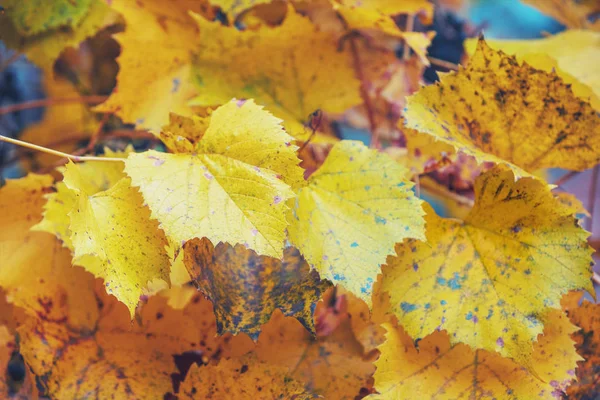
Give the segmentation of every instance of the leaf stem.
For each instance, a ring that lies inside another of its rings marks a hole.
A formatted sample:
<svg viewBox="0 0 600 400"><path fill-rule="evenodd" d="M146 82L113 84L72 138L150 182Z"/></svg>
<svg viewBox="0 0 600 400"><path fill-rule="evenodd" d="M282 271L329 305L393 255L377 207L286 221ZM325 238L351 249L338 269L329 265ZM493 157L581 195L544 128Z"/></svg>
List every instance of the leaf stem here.
<svg viewBox="0 0 600 400"><path fill-rule="evenodd" d="M77 162L88 161L97 161L118 162L122 162L125 160L121 158L100 157L90 156L81 156L73 155L50 149L30 143L0 135L0 141L1 141L27 148L42 152L60 157L63 157L69 160Z"/></svg>
<svg viewBox="0 0 600 400"><path fill-rule="evenodd" d="M356 43L356 35L349 38L350 45L355 71L360 82L360 86L361 96L364 102L369 122L371 134L371 145L370 147L379 149L380 145L375 120L374 109L367 89L367 83L362 66Z"/></svg>
<svg viewBox="0 0 600 400"><path fill-rule="evenodd" d="M441 185L437 185L433 184L427 179L423 179L419 181L419 185L421 189L424 189L429 192L435 194L445 197L447 197L454 201L460 205L469 207L473 207L475 201L471 199L449 190Z"/></svg>
<svg viewBox="0 0 600 400"><path fill-rule="evenodd" d="M588 220L589 221L588 226L588 231L592 232L593 230L594 214L596 199L597 186L600 169L600 165L596 165L593 169L592 174L590 190L588 197L588 209L590 216Z"/></svg>
<svg viewBox="0 0 600 400"><path fill-rule="evenodd" d="M414 16L410 13L407 17L406 23L405 32L412 32L414 28ZM403 56L403 60L406 61L410 58L410 46L404 40Z"/></svg>
<svg viewBox="0 0 600 400"><path fill-rule="evenodd" d="M456 64L440 59L434 57L428 56L428 60L432 63L431 64L451 70L458 71L460 66Z"/></svg>
<svg viewBox="0 0 600 400"><path fill-rule="evenodd" d="M50 98L34 100L17 104L7 105L9 106L0 107L0 115L6 114L18 111L29 109L49 106L57 104L70 103L85 103L89 104L100 103L106 100L109 97L105 96L92 95L90 96L68 97L62 98Z"/></svg>

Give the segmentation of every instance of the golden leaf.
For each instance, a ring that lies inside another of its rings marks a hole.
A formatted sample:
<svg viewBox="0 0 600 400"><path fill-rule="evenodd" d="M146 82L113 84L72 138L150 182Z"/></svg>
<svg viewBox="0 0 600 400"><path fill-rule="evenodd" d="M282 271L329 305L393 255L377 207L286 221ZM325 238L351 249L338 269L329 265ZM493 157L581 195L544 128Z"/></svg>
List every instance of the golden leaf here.
<svg viewBox="0 0 600 400"><path fill-rule="evenodd" d="M321 277L343 285L353 293L366 301L370 300L371 287L380 269L379 265L385 262L386 256L393 253L394 244L408 237L423 238L424 224L421 203L411 191L412 183L407 180L407 170L386 155L378 153L355 141L342 141L334 146L323 165L311 176L306 187L300 189L290 220L291 224L288 229L290 241L300 250L310 264L319 271Z"/></svg>
<svg viewBox="0 0 600 400"><path fill-rule="evenodd" d="M497 167L479 177L475 184L475 205L464 221L440 218L429 208L427 215L427 242L407 241L396 246L397 256L389 257L383 272L382 289L391 295L392 310L412 338L422 338L436 330L444 329L448 331L451 343L464 343L476 349L495 351L524 365L530 366L531 345L544 328L543 315L548 309L559 308L561 295L572 289L592 289L590 278L590 249L586 240L588 233L577 224L571 207L563 205L556 200L546 185L532 178L523 178L515 183L513 173Z"/></svg>
<svg viewBox="0 0 600 400"><path fill-rule="evenodd" d="M519 64L515 58L490 49L484 40L480 40L477 50L468 66L458 72L446 75L437 84L423 88L408 99L408 105L405 115L408 127L433 136L440 141L453 145L456 149L474 157L480 162L489 161L510 166L518 176L525 176L539 168L556 167L574 170L583 170L595 165L600 159L600 117L590 104L577 98L569 87L554 73L548 73L532 68L526 63Z"/></svg>
<svg viewBox="0 0 600 400"><path fill-rule="evenodd" d="M420 399L477 399L481 398L516 399L551 398L560 394L572 379L571 375L578 359L569 335L575 328L561 311L553 310L549 315L544 334L534 345L533 357L539 377L512 361L501 357L497 353L480 350L472 350L469 346L462 344L451 346L448 336L445 332L436 332L419 341L418 350L414 345L412 340L401 328L389 323L383 324L387 331L385 343L379 347L381 355L376 363L375 387L380 394L368 396L369 399L413 399L417 392Z"/></svg>
<svg viewBox="0 0 600 400"><path fill-rule="evenodd" d="M233 244L241 243L261 254L279 258L282 253L287 223L285 217L287 209L286 200L295 195L290 186L297 186L302 179L302 169L297 165L299 161L295 154L296 146L289 144L293 140L282 128L278 120L251 101L237 101L233 100L215 110L212 114L209 126L192 153L167 154L151 151L130 155L126 162L125 170L132 180L134 185L138 186L155 219L159 221L168 238L176 245L196 237L207 237L212 243L225 242Z"/></svg>
<svg viewBox="0 0 600 400"><path fill-rule="evenodd" d="M197 15L196 20L200 28L201 45L198 49L194 72L200 93L193 101L193 105L212 106L226 103L232 98L253 98L277 117L283 119L286 130L294 137L307 139L311 132L302 125L309 120L311 114L319 109L325 112L338 113L361 102L359 94L359 81L355 78L350 56L337 50L337 45L332 36L319 30L306 18L299 15L290 7L282 25L273 28L262 26L256 30L239 31L233 28L224 26L218 21L211 22Z"/></svg>

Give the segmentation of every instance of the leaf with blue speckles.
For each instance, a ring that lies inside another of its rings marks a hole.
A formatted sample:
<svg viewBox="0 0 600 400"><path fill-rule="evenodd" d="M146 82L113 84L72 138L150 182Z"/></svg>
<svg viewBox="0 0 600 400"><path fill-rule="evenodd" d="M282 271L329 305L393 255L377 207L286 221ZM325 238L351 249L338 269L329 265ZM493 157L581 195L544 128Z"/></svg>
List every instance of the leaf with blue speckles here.
<svg viewBox="0 0 600 400"><path fill-rule="evenodd" d="M262 325L268 322L274 309L279 309L287 316L296 317L310 332L315 333L313 314L318 300L329 285L326 281L321 281L316 271L312 271L296 249L292 248L285 248L282 261L268 256L261 256L239 244L234 247L225 243L220 243L215 247L207 238L191 240L184 246L185 254L184 262L191 277L200 289L213 301L217 321L218 333L230 332L234 334L244 332L257 339Z"/></svg>
<svg viewBox="0 0 600 400"><path fill-rule="evenodd" d="M369 149L359 141L342 141L335 145L323 165L310 178L307 186L300 189L295 206L290 217L291 223L288 229L290 241L299 248L310 264L319 271L321 277L340 284L365 301L369 302L373 284L387 256L393 253L395 243L407 238L424 238L424 222L421 202L411 191L413 184L407 180L408 170L386 155Z"/></svg>
<svg viewBox="0 0 600 400"><path fill-rule="evenodd" d="M535 364L535 373L528 371L509 359L503 358L496 353L483 350L474 350L463 344L452 346L447 333L442 331L433 333L420 340L417 348L410 337L402 328L388 322L383 325L387 331L386 340L379 348L381 355L376 362L375 387L379 394L369 396L367 399L389 400L436 399L480 399L484 398L509 400L516 399L542 399L559 398L572 379L579 357L576 352L570 335L576 328L561 310L552 310L545 317L547 323L543 334L533 346L532 359Z"/></svg>
<svg viewBox="0 0 600 400"><path fill-rule="evenodd" d="M178 247L190 239L206 237L214 243L225 242L233 244L241 243L261 254L279 258L282 254L285 239L287 200L295 196L293 189L303 182L303 172L295 152L297 147L291 144L293 138L287 134L281 125L281 121L250 100L246 101L234 99L213 111L208 122L190 119L184 126L196 130L186 135L172 124L168 126L165 141L170 147L177 141L182 147L171 147L176 153L164 153L153 151L131 154L125 162L125 171L140 190L150 209L171 242Z"/></svg>
<svg viewBox="0 0 600 400"><path fill-rule="evenodd" d="M531 345L544 328L543 313L552 308L559 308L561 295L572 289L592 289L590 278L591 251L586 240L588 233L579 226L573 214L573 208L558 201L546 185L532 178L524 178L515 182L513 172L497 167L478 178L475 187L475 206L464 221L440 218L429 208L427 215L427 242L409 240L396 246L397 255L389 258L383 269L382 289L391 296L392 310L409 334L415 339L422 338L436 330L447 329L452 343L466 343L474 348L495 351L524 365L530 363Z"/></svg>

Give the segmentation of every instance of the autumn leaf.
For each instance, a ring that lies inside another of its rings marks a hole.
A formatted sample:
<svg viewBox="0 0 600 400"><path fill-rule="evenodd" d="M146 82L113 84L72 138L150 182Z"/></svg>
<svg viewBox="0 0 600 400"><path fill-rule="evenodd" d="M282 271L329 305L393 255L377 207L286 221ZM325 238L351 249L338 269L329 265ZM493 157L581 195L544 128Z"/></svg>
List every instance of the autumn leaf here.
<svg viewBox="0 0 600 400"><path fill-rule="evenodd" d="M194 76L198 85L199 95L191 104L203 106L216 106L227 102L232 98L252 98L277 117L283 119L286 130L297 139L307 138L311 132L302 125L309 121L310 115L318 109L331 113L339 113L361 102L359 94L359 81L355 79L350 57L346 52L338 52L334 38L325 32L320 32L308 19L297 14L292 8L288 8L287 15L282 25L272 28L264 25L255 30L240 31L223 25L217 21L211 22L199 16L195 17L200 29L201 44L198 48L194 65Z"/></svg>
<svg viewBox="0 0 600 400"><path fill-rule="evenodd" d="M92 311L82 310L76 306L81 302L94 301L94 295L88 291L94 285L93 278L88 277L83 269L71 267L71 257L68 250L64 249L55 237L46 233L30 231L30 228L42 219L42 208L45 202L44 195L49 192L52 181L52 177L32 174L18 180L9 180L5 186L0 189L0 252L2 259L0 266L0 285L4 290L10 303L23 309L26 314L36 316L41 314L50 319L63 321L72 327L84 329L91 328L96 317ZM66 315L57 312L56 304L62 304L68 311Z"/></svg>
<svg viewBox="0 0 600 400"><path fill-rule="evenodd" d="M536 69L540 69L549 73L555 70L565 83L570 84L574 94L584 100L589 101L596 110L600 111L600 71L592 66L600 63L600 32L581 30L569 30L543 39L525 40L488 40L487 44L492 48L500 50L511 55L516 55L519 60L523 60ZM465 42L465 49L471 54L475 51L477 44L476 39L470 39Z"/></svg>
<svg viewBox="0 0 600 400"><path fill-rule="evenodd" d="M282 253L287 223L285 217L287 209L286 200L294 196L291 186L297 186L302 179L302 172L295 154L296 147L290 144L292 139L282 128L279 121L252 101L239 101L233 100L212 112L209 126L192 153L165 154L153 151L130 155L126 162L125 171L140 190L152 213L152 217L159 221L168 238L177 245L196 237L207 237L212 243L225 242L233 244L241 243L261 254L279 258Z"/></svg>
<svg viewBox="0 0 600 400"><path fill-rule="evenodd" d="M158 130L168 121L169 111L187 115L191 113L187 103L196 93L192 83L191 65L192 61L192 52L199 44L196 22L188 15L189 11L205 15L211 15L212 11L205 0L172 0L167 7L161 0L111 0L111 7L123 15L126 23L126 32L114 35L122 49L118 61L120 69L117 79L117 88L106 102L96 108L98 111L115 113L125 121L152 130Z"/></svg>
<svg viewBox="0 0 600 400"><path fill-rule="evenodd" d="M526 63L519 64L515 58L493 50L481 39L477 50L467 67L443 77L439 83L424 88L409 98L405 116L408 127L433 136L438 140L454 146L457 150L473 156L480 162L487 161L508 165L520 176L527 176L538 168L557 167L574 170L582 170L592 167L600 160L600 117L589 104L577 98L569 87L554 73L547 73L533 68Z"/></svg>
<svg viewBox="0 0 600 400"><path fill-rule="evenodd" d="M576 342L577 351L584 360L579 361L576 373L577 381L567 388L567 394L569 399L591 399L599 393L600 389L600 373L598 370L598 362L600 355L600 305L592 303L588 301L584 301L580 306L567 309L569 320L580 328L580 329L572 335Z"/></svg>
<svg viewBox="0 0 600 400"><path fill-rule="evenodd" d="M465 344L451 346L448 334L442 331L434 333L420 340L417 349L412 340L401 328L389 323L383 324L387 331L385 343L380 346L381 356L376 362L375 387L380 394L368 396L369 399L413 399L417 392L422 399L444 398L453 399L477 399L482 398L513 399L551 398L560 396L565 387L570 383L578 356L568 335L576 329L561 311L553 310L549 315L544 334L533 346L533 357L539 377L509 359L500 357L497 353L480 350L473 350Z"/></svg>
<svg viewBox="0 0 600 400"><path fill-rule="evenodd" d="M79 330L73 329L61 321L44 318L29 320L19 328L22 355L36 375L45 377L48 394L53 398L157 398L173 390L170 374L178 372L172 356L188 351L200 351L206 363L221 356L240 356L249 350L248 346L249 338L227 336L215 338L216 330L211 304L197 294L183 310L174 310L167 305L167 297L153 296L141 309L139 318L132 327L127 307L105 293L103 286L99 281L92 303L80 303L80 307L94 313L98 316L92 329Z"/></svg>
<svg viewBox="0 0 600 400"><path fill-rule="evenodd" d="M305 389L303 384L291 378L288 370L284 367L273 366L258 360L254 354L250 354L239 359L223 360L219 364L200 367L192 366L182 384L178 398L183 399L218 399L229 398L253 400L258 398L281 399L295 399L300 400L318 398Z"/></svg>
<svg viewBox="0 0 600 400"><path fill-rule="evenodd" d="M479 177L475 184L475 205L464 221L440 218L430 208L427 213L427 242L407 241L396 246L397 255L389 258L383 269L382 289L391 296L392 310L412 338L422 338L436 330L445 329L449 333L451 343L465 343L473 348L499 352L502 356L512 358L522 365L530 365L531 344L544 328L543 315L548 309L560 307L560 295L570 290L583 288L591 291L590 270L590 249L586 241L588 233L577 224L571 207L563 205L556 200L546 185L532 178L524 178L514 183L514 174L497 167Z"/></svg>
<svg viewBox="0 0 600 400"><path fill-rule="evenodd" d="M408 171L386 155L378 153L355 141L342 141L334 146L323 165L310 177L307 186L299 190L298 197L290 218L289 239L301 252L322 277L343 285L350 291L362 299L369 301L372 285L387 255L392 254L394 244L408 237L423 238L424 224L420 202L411 191L412 183L407 180Z"/></svg>
<svg viewBox="0 0 600 400"><path fill-rule="evenodd" d="M6 399L19 400L38 400L38 391L33 381L30 373L23 371L22 377L10 372L9 368L17 369L20 357L16 351L18 347L14 334L10 332L6 326L0 324L0 396ZM23 379L15 379L15 377L21 378Z"/></svg>
<svg viewBox="0 0 600 400"><path fill-rule="evenodd" d="M268 323L264 325L256 347L257 358L274 366L287 367L291 378L304 383L309 390L326 398L345 399L354 399L358 394L361 388L367 386L367 381L374 371L372 362L364 359L363 348L354 336L347 320L329 335L321 338L315 338L294 318L286 317L277 309Z"/></svg>
<svg viewBox="0 0 600 400"><path fill-rule="evenodd" d="M54 62L66 48L75 47L88 38L93 36L103 28L118 23L118 14L111 10L104 0L80 0L76 2L65 0L52 1L36 0L31 1L9 0L9 4L2 2L7 11L4 15L0 14L0 38L8 47L26 55L29 60L51 74Z"/></svg>
<svg viewBox="0 0 600 400"><path fill-rule="evenodd" d="M282 260L266 256L261 256L239 244L234 247L225 243L220 243L215 247L207 238L190 240L184 247L185 253L185 264L192 278L201 290L214 302L217 321L218 332L245 333L256 339L260 332L261 325L267 323L275 309L280 309L285 315L297 318L305 328L314 333L313 314L317 301L329 285L326 281L321 282L317 273L311 270L297 250L293 248L285 248Z"/></svg>

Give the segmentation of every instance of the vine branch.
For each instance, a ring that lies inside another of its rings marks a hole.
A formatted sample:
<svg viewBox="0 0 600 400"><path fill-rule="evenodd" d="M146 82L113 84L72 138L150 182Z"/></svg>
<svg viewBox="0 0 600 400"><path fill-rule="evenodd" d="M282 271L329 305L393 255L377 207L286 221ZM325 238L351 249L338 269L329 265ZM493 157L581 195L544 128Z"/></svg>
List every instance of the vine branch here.
<svg viewBox="0 0 600 400"><path fill-rule="evenodd" d="M0 141L9 143L42 152L56 156L65 158L69 160L77 162L88 161L97 161L118 162L122 162L125 160L121 158L100 157L92 156L80 156L69 154L30 143L0 135Z"/></svg>

